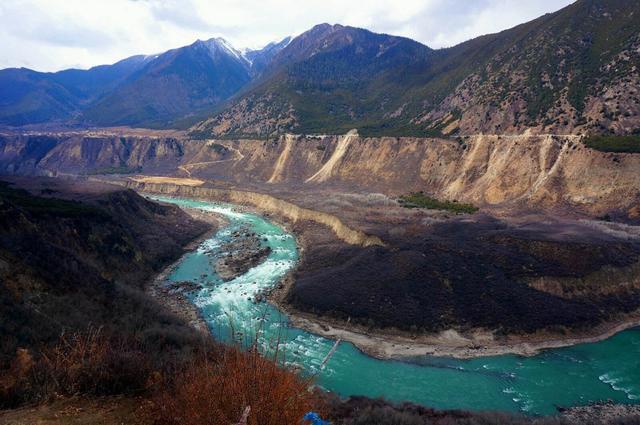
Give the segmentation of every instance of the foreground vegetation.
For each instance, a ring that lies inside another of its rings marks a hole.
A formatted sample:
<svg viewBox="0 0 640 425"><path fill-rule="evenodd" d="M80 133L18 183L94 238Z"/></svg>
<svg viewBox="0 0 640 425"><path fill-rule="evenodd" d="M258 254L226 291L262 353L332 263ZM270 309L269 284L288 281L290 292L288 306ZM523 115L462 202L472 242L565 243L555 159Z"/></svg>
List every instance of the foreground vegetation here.
<svg viewBox="0 0 640 425"><path fill-rule="evenodd" d="M439 200L424 194L424 192L420 191L401 196L398 201L406 208L420 208L444 210L456 213L468 213L470 214L478 211L478 208L471 204L463 203L459 203L455 201Z"/></svg>
<svg viewBox="0 0 640 425"><path fill-rule="evenodd" d="M84 331L62 336L55 345L34 350L19 349L10 367L0 377L0 408L12 407L27 403L48 402L58 398L75 396L92 397L117 395L142 396L147 400L137 419L143 423L167 425L211 425L236 423L245 415L247 425L263 424L268 425L299 424L306 412L315 411L325 415L325 404L321 394L312 388L312 381L286 368L282 356L263 356L254 344L246 349L218 345L206 338L200 347L188 356L174 355L159 364L152 353L134 339L126 339L114 334L110 335L100 329L89 328Z"/></svg>
<svg viewBox="0 0 640 425"><path fill-rule="evenodd" d="M615 135L596 135L587 137L584 141L584 144L588 147L603 152L626 153L640 153L640 135L621 136Z"/></svg>
<svg viewBox="0 0 640 425"><path fill-rule="evenodd" d="M247 425L260 424L276 425L285 424L299 424L308 412L315 411L324 417L325 411L323 394L313 387L313 379L301 375L284 365L284 354L263 355L258 348L256 340L246 351L238 347L220 349L217 355L198 359L172 377L153 398L153 423L165 425L211 425L241 422L240 418L245 417Z"/></svg>

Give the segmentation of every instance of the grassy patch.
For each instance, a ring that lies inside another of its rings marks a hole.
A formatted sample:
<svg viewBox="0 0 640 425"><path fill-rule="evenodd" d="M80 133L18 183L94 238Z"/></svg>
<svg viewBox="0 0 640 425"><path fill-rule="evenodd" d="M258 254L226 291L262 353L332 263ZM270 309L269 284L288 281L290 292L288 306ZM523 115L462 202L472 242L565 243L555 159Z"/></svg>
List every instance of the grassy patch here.
<svg viewBox="0 0 640 425"><path fill-rule="evenodd" d="M207 146L216 153L220 155L226 154L225 153L229 150L223 145L215 143L214 143Z"/></svg>
<svg viewBox="0 0 640 425"><path fill-rule="evenodd" d="M461 203L455 201L439 200L426 195L422 192L416 192L401 196L398 201L406 208L422 208L444 210L459 213L468 213L470 214L478 211L478 208L471 204Z"/></svg>
<svg viewBox="0 0 640 425"><path fill-rule="evenodd" d="M630 153L640 153L640 135L623 136L611 135L597 135L588 137L584 140L584 144L588 147L603 152Z"/></svg>

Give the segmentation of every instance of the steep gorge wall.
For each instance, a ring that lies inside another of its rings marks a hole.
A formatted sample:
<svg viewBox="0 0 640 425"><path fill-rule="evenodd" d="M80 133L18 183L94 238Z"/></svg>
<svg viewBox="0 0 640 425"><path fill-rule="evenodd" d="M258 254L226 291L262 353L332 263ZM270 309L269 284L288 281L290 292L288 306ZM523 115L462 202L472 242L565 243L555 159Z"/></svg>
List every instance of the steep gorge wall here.
<svg viewBox="0 0 640 425"><path fill-rule="evenodd" d="M121 184L136 191L185 197L213 200L254 206L271 213L285 217L295 222L300 220L312 221L324 225L333 231L338 238L350 244L362 246L383 245L382 241L377 237L349 227L336 217L330 214L303 208L291 203L266 194L246 191L228 190L194 186L189 186L167 183L148 183L140 181L127 180L123 181L108 182Z"/></svg>
<svg viewBox="0 0 640 425"><path fill-rule="evenodd" d="M534 135L507 136L479 135L452 140L415 138L363 138L351 132L343 136L309 136L287 135L274 140L180 140L172 138L145 137L31 136L0 137L0 172L12 174L85 174L118 167L124 172L224 180L245 188L261 189L296 188L307 190L332 188L398 195L409 191L422 190L437 197L474 203L480 205L507 205L568 209L596 216L614 211L640 219L640 154L617 154L595 151L583 145L578 136Z"/></svg>
<svg viewBox="0 0 640 425"><path fill-rule="evenodd" d="M413 138L369 138L348 135L320 137L290 137L285 141L224 141L245 154L243 160L214 164L210 167L194 170L194 174L204 178L222 176L237 183L299 186L308 189L332 187L345 188L396 195L420 189L437 197L485 205L510 204L543 208L568 208L591 215L601 215L614 210L638 216L637 207L640 200L640 155L606 153L589 149L581 143L579 136L531 135L512 136L480 135L457 140Z"/></svg>
<svg viewBox="0 0 640 425"><path fill-rule="evenodd" d="M88 135L80 133L53 135L30 135L0 136L0 173L9 174L32 175L82 174L89 172L116 170L123 172L139 170L163 170L175 168L185 158L182 142L175 138L95 135Z"/></svg>

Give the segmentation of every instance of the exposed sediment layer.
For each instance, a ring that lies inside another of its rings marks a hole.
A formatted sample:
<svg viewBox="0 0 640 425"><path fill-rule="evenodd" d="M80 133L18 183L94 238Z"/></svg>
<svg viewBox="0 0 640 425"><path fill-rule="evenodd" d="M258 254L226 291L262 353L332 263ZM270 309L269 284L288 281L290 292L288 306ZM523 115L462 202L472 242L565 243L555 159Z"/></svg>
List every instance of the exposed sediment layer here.
<svg viewBox="0 0 640 425"><path fill-rule="evenodd" d="M357 130L351 130L351 131L339 139L335 148L331 156L325 164L313 175L306 180L307 183L312 182L316 182L318 183L327 181L331 178L334 168L338 168L338 167L349 147L353 139L358 136Z"/></svg>
<svg viewBox="0 0 640 425"><path fill-rule="evenodd" d="M206 187L196 187L176 184L154 183L147 183L139 180L109 181L120 184L138 191L176 196L214 200L239 204L248 204L265 211L280 215L295 222L301 220L309 220L324 225L332 230L339 239L349 244L362 246L383 245L382 241L377 237L349 227L333 215L300 207L291 203L266 194L246 191L219 189Z"/></svg>
<svg viewBox="0 0 640 425"><path fill-rule="evenodd" d="M603 153L586 147L577 135L473 135L452 139L397 137L364 138L352 132L346 135L315 136L305 135L287 135L271 140L195 140L157 137L72 135L0 135L0 173L19 174L68 175L123 173L138 173L207 180L216 179L235 183L243 187L288 185L312 188L337 186L390 195L422 190L436 197L473 203L479 205L515 205L545 209L561 209L594 216L615 212L633 219L639 218L640 184L640 154Z"/></svg>
<svg viewBox="0 0 640 425"><path fill-rule="evenodd" d="M274 183L279 182L283 180L282 172L289 158L294 141L294 136L287 134L284 141L285 145L282 151L277 160L272 174L267 183Z"/></svg>

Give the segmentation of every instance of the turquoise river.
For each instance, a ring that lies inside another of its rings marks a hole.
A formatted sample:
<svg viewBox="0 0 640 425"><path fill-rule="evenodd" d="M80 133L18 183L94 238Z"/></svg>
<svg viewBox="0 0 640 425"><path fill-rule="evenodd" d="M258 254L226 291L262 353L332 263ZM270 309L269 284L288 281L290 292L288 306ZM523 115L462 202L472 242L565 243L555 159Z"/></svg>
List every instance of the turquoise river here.
<svg viewBox="0 0 640 425"><path fill-rule="evenodd" d="M553 414L558 406L583 405L593 401L613 400L620 403L640 403L640 329L627 330L601 342L545 351L533 357L506 355L465 360L426 357L404 361L375 359L362 353L350 343L342 342L325 367L320 370L320 364L333 345L333 341L291 326L284 315L269 304L252 302L252 297L256 292L274 285L297 264L298 254L295 237L259 215L239 211L230 205L194 200L152 196L156 200L217 213L228 219L228 225L220 229L216 235L202 243L198 249L184 256L169 278L174 281L194 281L202 287L192 295L192 302L200 309L212 332L217 338L230 341L232 330L237 336L254 334L260 326L260 342L266 346L278 340L286 346L287 361L317 376L318 384L343 396L362 395L400 401L406 400L438 408L517 411L532 415ZM215 256L221 244L230 239L232 233L243 226L249 227L273 250L265 261L233 280L223 283L211 266L211 255Z"/></svg>

